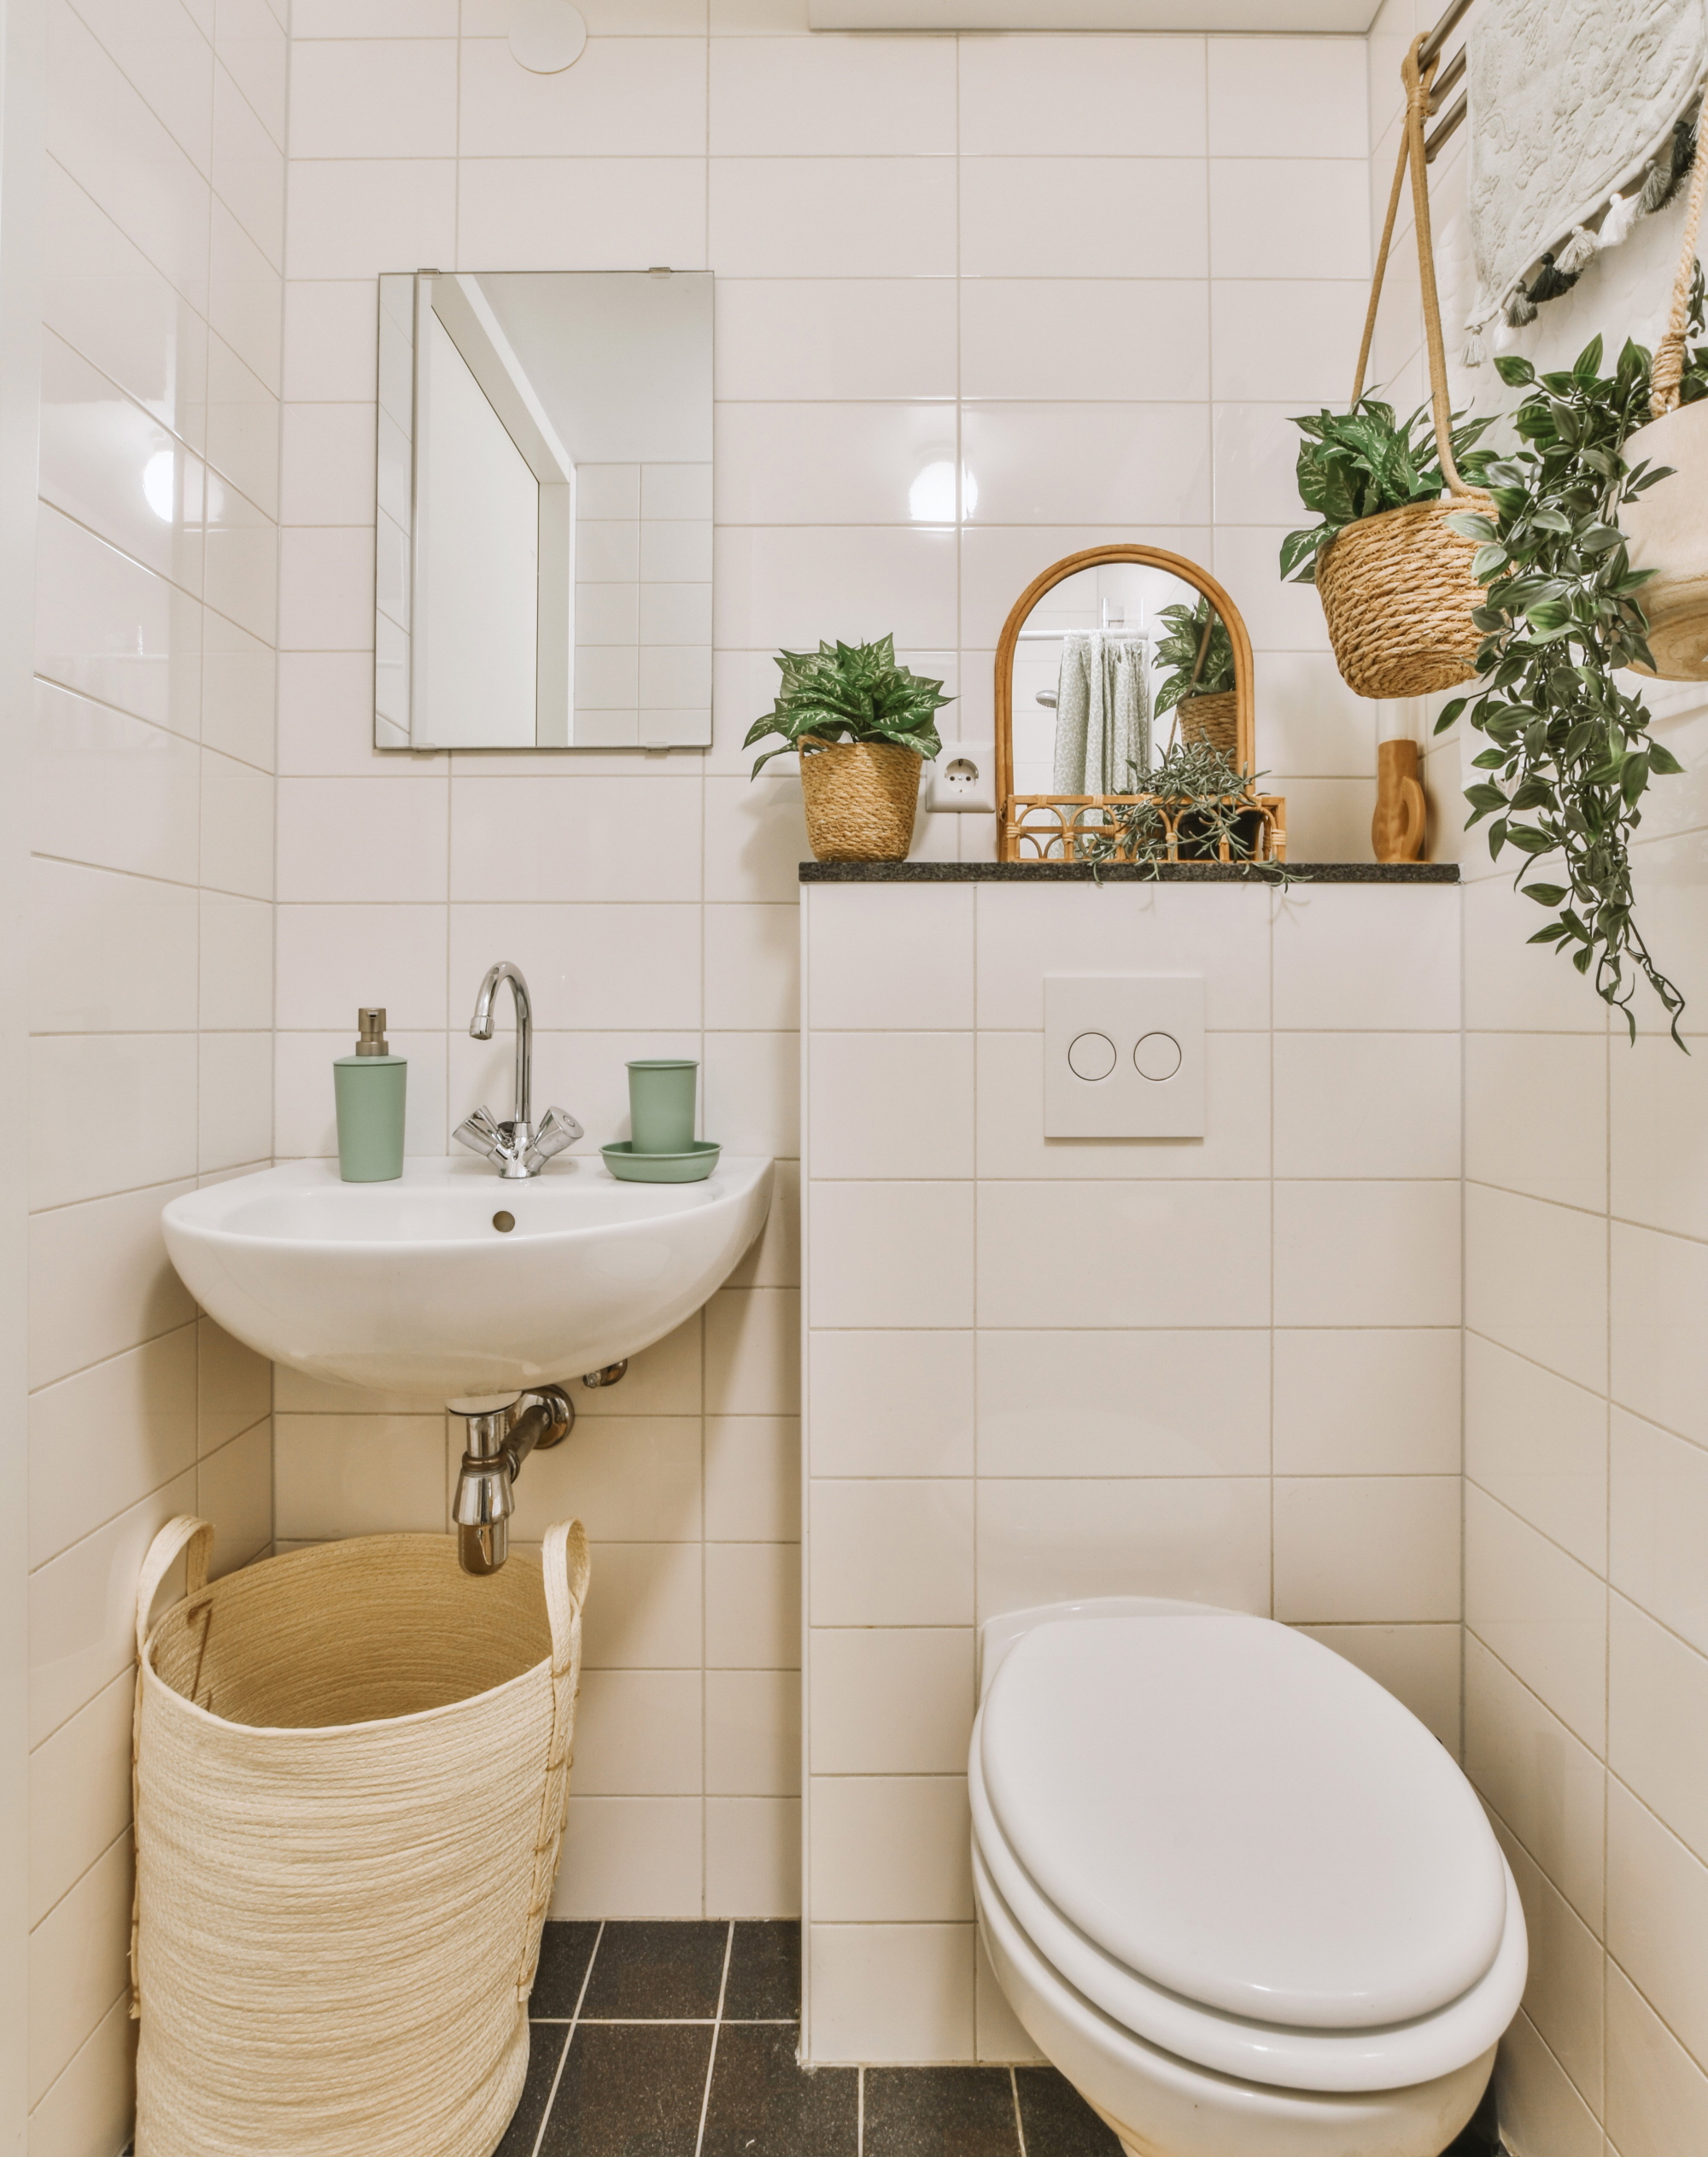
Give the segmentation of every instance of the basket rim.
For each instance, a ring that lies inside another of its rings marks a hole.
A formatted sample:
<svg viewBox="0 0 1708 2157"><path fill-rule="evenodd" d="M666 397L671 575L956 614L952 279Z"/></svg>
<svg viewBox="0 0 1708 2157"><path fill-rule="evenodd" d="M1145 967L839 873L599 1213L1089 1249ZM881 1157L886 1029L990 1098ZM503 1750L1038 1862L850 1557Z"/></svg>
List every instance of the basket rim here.
<svg viewBox="0 0 1708 2157"><path fill-rule="evenodd" d="M1434 500L1405 503L1353 520L1342 526L1324 550L1319 560L1326 558L1348 534L1372 527L1387 519L1414 514L1419 511L1464 513L1471 503L1492 505L1493 496L1485 488L1468 487L1466 496L1456 496L1446 491Z"/></svg>
<svg viewBox="0 0 1708 2157"><path fill-rule="evenodd" d="M406 1715L374 1717L349 1722L283 1726L243 1723L218 1715L179 1692L161 1675L152 1661L156 1641L162 1629L191 1597L180 1598L151 1628L138 1662L139 1681L145 1689L150 1686L176 1706L217 1729L256 1738L301 1740L406 1728L430 1723L500 1696L544 1673L549 1682L554 1676L552 1651L507 1679L460 1698ZM386 1546L430 1545L442 1549L450 1539L430 1532L401 1532L331 1540L260 1562L287 1567L294 1561L323 1559L328 1551L345 1552ZM198 1602L211 1601L224 1586L256 1570L248 1565L211 1582L196 1595ZM512 1552L506 1563L531 1570L541 1581L543 1610L543 1569L539 1559L526 1551Z"/></svg>

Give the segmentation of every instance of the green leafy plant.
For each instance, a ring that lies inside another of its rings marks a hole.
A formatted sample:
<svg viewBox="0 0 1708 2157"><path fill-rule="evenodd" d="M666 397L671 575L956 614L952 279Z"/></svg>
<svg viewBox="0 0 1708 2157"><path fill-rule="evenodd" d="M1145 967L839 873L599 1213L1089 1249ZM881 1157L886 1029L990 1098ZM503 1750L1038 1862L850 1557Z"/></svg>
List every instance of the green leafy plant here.
<svg viewBox="0 0 1708 2157"><path fill-rule="evenodd" d="M1155 699L1154 713L1158 717L1190 695L1231 692L1235 686L1232 645L1227 628L1213 609L1207 595L1192 606L1181 602L1159 610L1158 623L1167 625L1167 633L1157 641L1155 658L1168 669ZM1197 663L1207 628L1210 634L1202 667Z"/></svg>
<svg viewBox="0 0 1708 2157"><path fill-rule="evenodd" d="M1557 917L1530 940L1565 950L1636 1035L1631 1005L1639 974L1647 979L1670 1016L1675 1040L1684 1000L1653 961L1634 916L1629 848L1651 775L1682 768L1652 734L1643 698L1622 686L1615 671L1651 659L1639 593L1650 572L1632 570L1617 521L1621 504L1670 475L1669 467L1629 466L1620 453L1628 435L1647 418L1650 354L1628 342L1611 375L1604 377L1599 336L1568 371L1539 376L1530 361L1509 355L1495 361L1504 383L1529 391L1513 418L1520 444L1509 457L1488 461L1483 477L1496 515L1459 514L1453 528L1480 542L1472 572L1488 590L1474 621L1486 635L1478 657L1479 691L1450 701L1436 723L1441 734L1463 714L1490 742L1472 761L1488 776L1466 788L1470 828L1488 819L1491 856L1512 847L1525 857L1518 887ZM1522 880L1543 857L1558 858L1565 882Z"/></svg>
<svg viewBox="0 0 1708 2157"><path fill-rule="evenodd" d="M1265 821L1255 802L1258 779L1266 775L1243 773L1225 752L1208 743L1174 744L1151 766L1130 766L1132 800L1112 800L1097 813L1103 821L1080 822L1075 832L1079 857L1097 865L1129 862L1150 867L1154 874L1170 859L1171 827L1177 859L1214 861L1225 839L1231 860L1282 884L1291 880L1285 864L1255 858Z"/></svg>
<svg viewBox="0 0 1708 2157"><path fill-rule="evenodd" d="M1347 412L1322 412L1294 418L1306 438L1300 449L1296 470L1300 499L1321 521L1286 535L1279 558L1283 579L1313 584L1317 558L1348 524L1383 511L1439 499L1445 487L1432 426L1427 424L1413 437L1429 407L1421 407L1401 423L1387 404L1365 395ZM1493 421L1486 417L1454 426L1451 437L1454 458L1463 477L1477 484L1484 455L1472 449Z"/></svg>
<svg viewBox="0 0 1708 2157"><path fill-rule="evenodd" d="M782 736L781 743L755 760L753 776L772 758L797 748L804 735L828 742L886 743L909 749L927 761L938 756L942 746L933 713L951 700L942 694L942 681L918 676L896 661L892 635L860 646L822 642L816 652L781 652L775 656L783 680L772 710L752 723L743 745L747 747L773 734Z"/></svg>

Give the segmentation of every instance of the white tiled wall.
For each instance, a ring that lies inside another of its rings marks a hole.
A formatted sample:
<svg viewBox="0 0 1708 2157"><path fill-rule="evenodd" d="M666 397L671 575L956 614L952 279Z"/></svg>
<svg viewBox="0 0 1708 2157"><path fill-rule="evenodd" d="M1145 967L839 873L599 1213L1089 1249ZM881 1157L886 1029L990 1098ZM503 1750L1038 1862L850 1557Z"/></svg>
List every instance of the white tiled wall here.
<svg viewBox="0 0 1708 2157"><path fill-rule="evenodd" d="M1072 1595L1136 1593L1187 1595L1296 1622L1380 1677L1456 1750L1459 1742L1459 892L1443 887L1155 886L814 885L805 889L806 1237L809 2055L816 2061L1009 2059L1030 2054L979 1959L972 1920L963 1765L974 1704L974 1627L991 1614ZM1044 973L1202 973L1208 1006L1207 1134L1202 1141L1046 1142L1042 1134Z"/></svg>
<svg viewBox="0 0 1708 2157"><path fill-rule="evenodd" d="M268 1160L272 1151L274 615L287 54L283 15L261 0L57 0L47 9L49 102L40 233L44 266L30 945L31 1424L30 2149L33 2157L110 2157L129 2135L130 1714L133 1580L151 1533L175 1511L201 1511L217 1524L221 1570L263 1552L272 1540L272 1371L198 1315L165 1260L157 1215L174 1193Z"/></svg>
<svg viewBox="0 0 1708 2157"><path fill-rule="evenodd" d="M465 1017L484 967L508 955L535 990L540 1090L582 1118L592 1145L625 1132L624 1060L669 1052L702 1059L706 1133L786 1163L766 1246L703 1316L583 1409L577 1437L523 1478L527 1517L584 1511L596 1548L586 1724L558 1908L600 1914L786 1913L798 1907L797 1232L798 784L781 761L755 785L741 737L773 697L778 645L886 633L956 693L947 729L989 738L992 651L1003 615L1034 572L1070 549L1108 538L1154 538L1204 560L1247 610L1259 653L1261 761L1285 775L1296 853L1366 853L1373 728L1328 662L1315 600L1272 592L1274 544L1291 517L1284 413L1335 391L1362 293L1365 71L1360 40L808 36L802 0L598 0L585 57L562 76L532 77L510 59L498 0L297 0L293 23L282 504L276 1151L324 1154L333 1143L327 1061L346 1047L358 1003L383 1002L410 1067L410 1148L442 1152L451 1125L508 1087L509 1042L470 1043ZM710 267L718 274L714 734L711 751L382 758L371 751L372 504L354 482L371 453L376 276L385 270L638 267ZM279 1378L278 1531L284 1540L445 1518L449 1445L436 1421ZM962 520L916 521L909 490L933 463L968 473ZM989 851L989 821L939 817L921 829L926 851Z"/></svg>
<svg viewBox="0 0 1708 2157"><path fill-rule="evenodd" d="M1655 782L1635 856L1639 920L1660 962L1687 992L1688 1059L1664 1038L1653 998L1639 991L1635 1045L1567 964L1524 941L1542 918L1492 867L1478 836L1459 839L1461 760L1479 745L1449 735L1428 759L1440 852L1464 854L1465 1039L1465 1759L1512 1858L1532 1934L1532 1976L1524 2014L1502 2050L1501 2126L1515 2157L1668 2157L1708 2137L1708 1932L1699 1918L1708 1889L1699 1733L1708 1691L1705 1335L1700 1316L1708 1236L1700 1164L1708 977L1704 961L1704 700L1692 685L1649 685L1647 696L1688 775ZM1681 237L1676 208L1641 225L1624 247L1591 265L1574 292L1506 342L1545 365L1563 366L1599 331L1613 354L1627 334L1652 347L1667 305ZM1394 155L1397 63L1404 41L1433 18L1432 0L1389 0L1372 36L1372 191L1384 201ZM1450 351L1467 303L1463 138L1432 173ZM1415 310L1394 317L1388 355L1419 398ZM1454 402L1511 403L1487 367L1454 378Z"/></svg>

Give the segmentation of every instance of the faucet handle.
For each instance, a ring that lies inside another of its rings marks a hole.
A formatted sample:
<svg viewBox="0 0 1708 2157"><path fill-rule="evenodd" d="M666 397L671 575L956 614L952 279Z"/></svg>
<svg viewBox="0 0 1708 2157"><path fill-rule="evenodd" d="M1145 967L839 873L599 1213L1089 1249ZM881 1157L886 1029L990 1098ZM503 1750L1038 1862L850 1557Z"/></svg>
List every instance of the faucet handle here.
<svg viewBox="0 0 1708 2157"><path fill-rule="evenodd" d="M487 1158L493 1158L504 1149L503 1135L496 1121L483 1106L478 1108L454 1130L452 1135L455 1140Z"/></svg>
<svg viewBox="0 0 1708 2157"><path fill-rule="evenodd" d="M584 1136L583 1127L568 1111L558 1107L548 1108L535 1129L525 1160L530 1172L536 1172L545 1161Z"/></svg>

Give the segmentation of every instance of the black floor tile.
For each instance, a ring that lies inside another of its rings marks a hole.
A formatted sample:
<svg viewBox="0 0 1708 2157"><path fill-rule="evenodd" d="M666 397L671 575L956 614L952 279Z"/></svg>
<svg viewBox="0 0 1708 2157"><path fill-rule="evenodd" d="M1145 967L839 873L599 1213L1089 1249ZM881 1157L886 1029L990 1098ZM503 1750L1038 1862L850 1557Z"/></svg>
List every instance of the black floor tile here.
<svg viewBox="0 0 1708 2157"><path fill-rule="evenodd" d="M494 2157L532 2157L568 2033L567 2030L547 2026L531 2026L529 2068L518 2106Z"/></svg>
<svg viewBox="0 0 1708 2157"><path fill-rule="evenodd" d="M863 2157L1020 2157L1010 2074L1005 2067L869 2068L865 2075Z"/></svg>
<svg viewBox="0 0 1708 2157"><path fill-rule="evenodd" d="M722 1977L728 1926L724 1921L658 1921L606 1922L581 2012L585 2018L709 2019L716 2014Z"/></svg>
<svg viewBox="0 0 1708 2157"><path fill-rule="evenodd" d="M573 2016L600 1928L598 1921L548 1922L544 1926L538 1971L529 2003L530 2017L559 2020Z"/></svg>
<svg viewBox="0 0 1708 2157"><path fill-rule="evenodd" d="M801 1958L800 1928L798 1920L739 1922L735 1926L725 1996L724 2017L736 2021L798 2020Z"/></svg>
<svg viewBox="0 0 1708 2157"><path fill-rule="evenodd" d="M541 2146L541 2157L694 2157L713 2032L709 2026L581 2025L575 2029Z"/></svg>
<svg viewBox="0 0 1708 2157"><path fill-rule="evenodd" d="M1024 2067L1016 2070L1015 2078L1026 2157L1121 2157L1119 2139L1072 2086L1055 2068Z"/></svg>
<svg viewBox="0 0 1708 2157"><path fill-rule="evenodd" d="M726 2025L719 2031L701 2157L856 2157L858 2136L857 2069L827 2067L808 2074L796 2062L797 2031L793 2025Z"/></svg>

